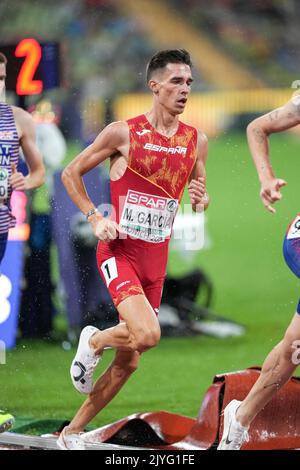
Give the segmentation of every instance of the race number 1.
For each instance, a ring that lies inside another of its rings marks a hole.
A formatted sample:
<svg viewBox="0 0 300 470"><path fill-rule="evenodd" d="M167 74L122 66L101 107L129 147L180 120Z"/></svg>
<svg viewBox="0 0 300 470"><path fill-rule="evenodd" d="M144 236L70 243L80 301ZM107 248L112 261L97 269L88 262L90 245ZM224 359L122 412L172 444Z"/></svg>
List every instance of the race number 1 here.
<svg viewBox="0 0 300 470"><path fill-rule="evenodd" d="M2 205L4 200L6 200L8 197L8 184L9 174L7 169L5 168L1 168L0 166L0 205Z"/></svg>
<svg viewBox="0 0 300 470"><path fill-rule="evenodd" d="M105 261L101 266L101 270L105 278L106 284L108 288L110 284L110 283L119 276L118 275L115 256Z"/></svg>

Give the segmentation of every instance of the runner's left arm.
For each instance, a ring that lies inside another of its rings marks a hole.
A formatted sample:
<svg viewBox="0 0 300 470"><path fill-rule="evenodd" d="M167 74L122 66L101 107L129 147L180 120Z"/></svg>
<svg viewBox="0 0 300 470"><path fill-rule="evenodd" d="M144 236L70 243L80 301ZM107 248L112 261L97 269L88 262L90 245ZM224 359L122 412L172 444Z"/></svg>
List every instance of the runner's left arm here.
<svg viewBox="0 0 300 470"><path fill-rule="evenodd" d="M35 126L32 118L29 113L20 108L14 108L14 114L17 126L21 134L20 137L20 145L23 151L26 162L30 173L25 177L21 172L18 172L14 164L12 171L12 175L10 179L10 182L14 190L29 190L34 189L42 185L45 179L45 170L42 157L36 143L36 139Z"/></svg>
<svg viewBox="0 0 300 470"><path fill-rule="evenodd" d="M200 131L198 132L197 151L197 156L195 164L190 176L189 181L188 190L190 198L192 205L193 211L197 212L201 212L207 209L210 201L209 196L206 190L206 173L205 166L208 154L208 140L205 134Z"/></svg>

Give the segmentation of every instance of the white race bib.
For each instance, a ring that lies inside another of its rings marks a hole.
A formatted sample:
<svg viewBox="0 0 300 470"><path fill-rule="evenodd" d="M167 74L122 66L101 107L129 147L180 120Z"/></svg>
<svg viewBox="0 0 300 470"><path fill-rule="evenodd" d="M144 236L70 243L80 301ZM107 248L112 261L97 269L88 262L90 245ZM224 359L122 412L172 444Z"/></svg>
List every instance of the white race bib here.
<svg viewBox="0 0 300 470"><path fill-rule="evenodd" d="M140 239L152 243L159 243L170 237L173 223L178 205L178 200L139 192L131 190L128 191L120 220L120 229L131 237Z"/></svg>
<svg viewBox="0 0 300 470"><path fill-rule="evenodd" d="M116 263L116 259L117 258L113 257L102 263L101 268L101 270L105 278L106 284L108 288L110 284L114 279L118 278L118 272Z"/></svg>
<svg viewBox="0 0 300 470"><path fill-rule="evenodd" d="M288 231L287 235L287 239L291 239L300 238L300 214L299 214L292 223Z"/></svg>
<svg viewBox="0 0 300 470"><path fill-rule="evenodd" d="M8 189L9 173L7 169L2 167L0 167L0 206L4 204L3 203L8 197Z"/></svg>

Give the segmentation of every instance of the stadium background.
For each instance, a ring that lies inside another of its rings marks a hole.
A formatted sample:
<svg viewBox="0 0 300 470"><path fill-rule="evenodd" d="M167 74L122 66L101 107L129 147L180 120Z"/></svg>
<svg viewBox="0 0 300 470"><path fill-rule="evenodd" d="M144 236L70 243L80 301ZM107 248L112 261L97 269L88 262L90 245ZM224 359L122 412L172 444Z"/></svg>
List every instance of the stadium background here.
<svg viewBox="0 0 300 470"><path fill-rule="evenodd" d="M264 0L249 2L234 0L196 1L96 0L54 1L46 7L37 1L1 1L0 10L1 23L0 44L14 43L24 37L33 37L40 41L59 41L61 45L63 78L61 87L45 95L63 110L60 126L69 143L64 165L111 119L123 119L146 110L148 105L144 75L146 61L157 49L183 47L190 51L195 65L193 91L183 119L201 128L210 138L207 174L211 205L207 214L207 225L211 246L185 262L178 254L171 254L168 270L172 275L179 275L196 266L202 267L214 283L213 310L247 326L246 334L238 338L216 339L204 336L180 338L163 338L158 347L144 355L139 369L116 399L93 421L93 425L102 425L138 411L164 410L196 417L204 393L215 374L261 364L265 356L281 337L294 311L299 294L299 284L284 264L281 250L284 233L289 222L299 210L297 197L299 138L296 132L272 136L271 141L272 162L277 175L288 181L283 200L278 205L275 217L264 210L259 199L259 185L246 143L245 126L252 118L287 101L295 91L291 85L298 79L299 39L299 12L295 1ZM59 302L54 335L39 339L19 339L16 348L7 353L6 364L0 366L1 406L21 418L50 419L70 419L83 399L73 390L69 377L69 366L75 350L63 350L60 339L67 329L64 307ZM59 266L53 254L52 277L59 286ZM113 355L108 351L105 355L101 369L107 365ZM34 104L38 97L30 97L27 104ZM16 98L10 93L8 98L12 103Z"/></svg>

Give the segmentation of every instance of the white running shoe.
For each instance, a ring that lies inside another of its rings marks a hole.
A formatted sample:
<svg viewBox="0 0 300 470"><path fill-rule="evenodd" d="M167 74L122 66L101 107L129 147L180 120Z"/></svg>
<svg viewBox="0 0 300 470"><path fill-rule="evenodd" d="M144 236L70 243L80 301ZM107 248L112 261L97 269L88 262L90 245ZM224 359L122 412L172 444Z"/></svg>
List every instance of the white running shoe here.
<svg viewBox="0 0 300 470"><path fill-rule="evenodd" d="M218 450L240 450L241 446L245 441L249 442L248 428L242 426L236 419L236 412L242 401L232 400L226 407L224 411L224 428L222 438L218 446Z"/></svg>
<svg viewBox="0 0 300 470"><path fill-rule="evenodd" d="M93 334L99 331L98 329L92 326L86 326L82 331L80 337L77 352L75 357L71 365L70 371L72 382L74 386L80 393L84 394L88 394L92 391L93 387L93 374L94 370L102 356L96 356L93 351L89 344L89 340Z"/></svg>
<svg viewBox="0 0 300 470"><path fill-rule="evenodd" d="M64 428L56 442L58 447L62 450L86 450L86 448L83 440L81 436L81 434L66 434L65 429L67 428Z"/></svg>

